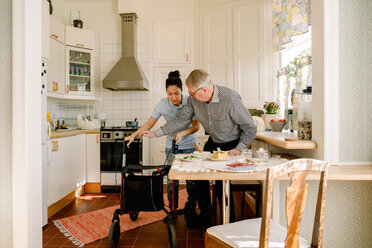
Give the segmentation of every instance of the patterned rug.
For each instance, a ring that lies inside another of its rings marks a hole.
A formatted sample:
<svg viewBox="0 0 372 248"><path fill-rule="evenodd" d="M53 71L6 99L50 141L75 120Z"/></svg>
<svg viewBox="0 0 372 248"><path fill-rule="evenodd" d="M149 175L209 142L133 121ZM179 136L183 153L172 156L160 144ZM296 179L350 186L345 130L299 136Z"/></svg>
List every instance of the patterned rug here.
<svg viewBox="0 0 372 248"><path fill-rule="evenodd" d="M108 237L108 233L111 225L114 211L119 208L119 205L110 207L86 213L68 217L53 221L56 227L77 246L81 247L94 241ZM132 221L128 214L120 215L120 230L123 232L161 220L167 215L162 211L157 212L140 212L136 221ZM182 209L186 201L187 197L187 193L185 189L179 191L179 205ZM164 201L167 206L169 204L165 193L164 196Z"/></svg>

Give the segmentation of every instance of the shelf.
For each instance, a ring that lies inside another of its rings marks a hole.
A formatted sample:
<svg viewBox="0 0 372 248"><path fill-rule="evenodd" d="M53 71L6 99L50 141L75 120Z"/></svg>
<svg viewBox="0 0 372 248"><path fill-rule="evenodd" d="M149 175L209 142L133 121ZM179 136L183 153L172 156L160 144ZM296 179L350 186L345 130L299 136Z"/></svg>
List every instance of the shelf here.
<svg viewBox="0 0 372 248"><path fill-rule="evenodd" d="M84 65L90 65L90 63L79 62L73 61L68 62L70 63Z"/></svg>
<svg viewBox="0 0 372 248"><path fill-rule="evenodd" d="M286 149L308 149L312 150L317 148L317 145L315 141L307 140L302 140L288 141L284 140L287 138L292 139L298 138L296 133L286 132L287 131L279 132L270 132L266 131L264 132L258 132L255 139L273 145Z"/></svg>
<svg viewBox="0 0 372 248"><path fill-rule="evenodd" d="M90 76L79 75L69 74L69 76L73 77L86 78L90 78Z"/></svg>

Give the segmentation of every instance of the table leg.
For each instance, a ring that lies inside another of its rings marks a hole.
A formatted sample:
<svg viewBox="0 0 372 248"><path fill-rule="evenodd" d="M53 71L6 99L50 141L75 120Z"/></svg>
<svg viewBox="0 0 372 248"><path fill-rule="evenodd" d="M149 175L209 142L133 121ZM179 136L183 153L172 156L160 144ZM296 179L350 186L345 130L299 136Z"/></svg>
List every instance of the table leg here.
<svg viewBox="0 0 372 248"><path fill-rule="evenodd" d="M223 204L222 208L223 214L223 224L228 224L230 219L230 180L222 180L223 185L222 186L222 200Z"/></svg>

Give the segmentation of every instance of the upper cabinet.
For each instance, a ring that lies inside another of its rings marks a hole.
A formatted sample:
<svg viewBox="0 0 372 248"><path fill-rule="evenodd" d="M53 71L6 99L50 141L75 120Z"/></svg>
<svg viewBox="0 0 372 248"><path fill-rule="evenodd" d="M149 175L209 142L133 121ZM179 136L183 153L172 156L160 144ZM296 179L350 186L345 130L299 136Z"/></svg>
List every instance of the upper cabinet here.
<svg viewBox="0 0 372 248"><path fill-rule="evenodd" d="M154 25L154 63L163 64L190 64L192 59L191 48L190 46L191 42L190 23L185 21L166 21L162 22L156 22Z"/></svg>
<svg viewBox="0 0 372 248"><path fill-rule="evenodd" d="M57 40L50 37L49 41L50 51L49 55L48 66L47 87L49 95L51 93L56 96L60 95L62 96L65 92L65 45Z"/></svg>
<svg viewBox="0 0 372 248"><path fill-rule="evenodd" d="M49 70L48 79L48 96L53 97L69 99L94 99L95 79L95 70L99 72L99 68L95 67L94 57L95 48L99 45L98 38L92 31L87 30L64 25L63 23L51 16L50 19L50 35L49 46L50 44L48 66Z"/></svg>
<svg viewBox="0 0 372 248"><path fill-rule="evenodd" d="M265 56L267 44L271 42L271 36L265 34L265 29L268 23L265 23L264 6L264 1L259 1L255 2L246 0L240 1L230 1L226 3L221 3L211 4L212 0L201 4L201 15L200 36L202 40L201 47L201 63L204 69L210 73L212 81L216 84L232 88L240 94L246 107L251 108L261 108L264 102L266 85L272 76L269 69L271 62L269 56Z"/></svg>
<svg viewBox="0 0 372 248"><path fill-rule="evenodd" d="M74 26L66 26L66 45L71 46L88 49L94 49L94 34L92 31L73 27Z"/></svg>
<svg viewBox="0 0 372 248"><path fill-rule="evenodd" d="M53 16L51 15L49 18L50 22L49 33L50 31L49 36L54 39L64 44L65 44L65 25L60 21ZM52 49L51 50L52 52Z"/></svg>

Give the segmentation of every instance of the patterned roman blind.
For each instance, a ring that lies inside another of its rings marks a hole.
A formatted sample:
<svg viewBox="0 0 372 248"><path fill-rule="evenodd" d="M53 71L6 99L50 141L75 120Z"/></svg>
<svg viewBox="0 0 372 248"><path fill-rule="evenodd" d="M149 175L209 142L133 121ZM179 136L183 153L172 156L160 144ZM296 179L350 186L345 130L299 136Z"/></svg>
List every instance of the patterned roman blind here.
<svg viewBox="0 0 372 248"><path fill-rule="evenodd" d="M278 51L285 48L284 45L291 42L291 36L302 34L308 32L311 24L311 4L310 0L273 0L273 36L274 52Z"/></svg>

